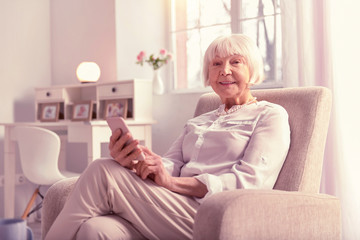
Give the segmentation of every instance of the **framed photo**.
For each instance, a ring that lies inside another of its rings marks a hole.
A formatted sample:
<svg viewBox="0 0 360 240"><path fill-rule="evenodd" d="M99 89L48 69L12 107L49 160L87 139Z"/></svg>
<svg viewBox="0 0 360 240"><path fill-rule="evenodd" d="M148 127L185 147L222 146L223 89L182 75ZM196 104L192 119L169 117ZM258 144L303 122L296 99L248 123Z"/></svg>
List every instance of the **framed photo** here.
<svg viewBox="0 0 360 240"><path fill-rule="evenodd" d="M118 99L116 100L109 100L105 101L105 110L104 117L105 119L109 117L123 117L125 120L127 116L127 99Z"/></svg>
<svg viewBox="0 0 360 240"><path fill-rule="evenodd" d="M59 117L59 115L60 103L58 102L56 103L45 103L41 104L41 112L40 121L47 122L53 122L58 121Z"/></svg>
<svg viewBox="0 0 360 240"><path fill-rule="evenodd" d="M91 101L83 101L85 102L81 102L75 103L73 104L72 119L72 121L90 121L92 116L92 109L93 105Z"/></svg>

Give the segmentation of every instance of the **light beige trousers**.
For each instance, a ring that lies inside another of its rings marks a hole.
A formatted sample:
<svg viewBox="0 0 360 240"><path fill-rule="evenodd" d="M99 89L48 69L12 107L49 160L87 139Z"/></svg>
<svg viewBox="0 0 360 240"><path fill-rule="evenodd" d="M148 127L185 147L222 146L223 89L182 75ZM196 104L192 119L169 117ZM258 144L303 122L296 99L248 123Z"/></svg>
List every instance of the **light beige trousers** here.
<svg viewBox="0 0 360 240"><path fill-rule="evenodd" d="M152 181L148 179L144 181L134 173L122 167L112 159L100 159L91 163L80 177L70 195L63 209L57 218L46 236L45 240L59 239L63 240L70 239L191 239L195 214L199 204L192 198L175 193L157 185Z"/></svg>

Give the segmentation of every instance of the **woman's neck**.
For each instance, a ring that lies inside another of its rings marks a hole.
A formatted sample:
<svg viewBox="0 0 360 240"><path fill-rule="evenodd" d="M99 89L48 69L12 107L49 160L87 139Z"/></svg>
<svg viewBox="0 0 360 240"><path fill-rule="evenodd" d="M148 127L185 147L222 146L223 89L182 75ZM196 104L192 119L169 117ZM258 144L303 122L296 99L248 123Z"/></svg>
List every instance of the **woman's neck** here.
<svg viewBox="0 0 360 240"><path fill-rule="evenodd" d="M250 93L249 95L241 99L242 98L232 99L227 99L224 101L225 107L225 111L227 111L233 107L233 106L238 105L243 105L250 104L254 102L256 102L256 98L254 98Z"/></svg>

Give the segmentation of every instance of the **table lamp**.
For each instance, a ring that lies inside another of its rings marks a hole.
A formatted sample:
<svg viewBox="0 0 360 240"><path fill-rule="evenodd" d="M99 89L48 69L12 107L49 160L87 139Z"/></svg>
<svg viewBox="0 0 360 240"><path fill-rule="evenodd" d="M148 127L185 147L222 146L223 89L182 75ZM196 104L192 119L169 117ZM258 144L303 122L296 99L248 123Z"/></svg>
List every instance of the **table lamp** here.
<svg viewBox="0 0 360 240"><path fill-rule="evenodd" d="M92 83L98 81L101 73L99 66L94 62L83 62L79 64L76 70L76 74L78 79L81 83Z"/></svg>

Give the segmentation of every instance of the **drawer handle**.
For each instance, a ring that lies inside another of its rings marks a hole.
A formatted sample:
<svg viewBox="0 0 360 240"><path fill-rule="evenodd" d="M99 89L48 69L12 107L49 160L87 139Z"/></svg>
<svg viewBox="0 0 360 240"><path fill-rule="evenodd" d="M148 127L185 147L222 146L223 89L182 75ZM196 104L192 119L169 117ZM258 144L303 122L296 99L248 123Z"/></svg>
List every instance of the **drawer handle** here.
<svg viewBox="0 0 360 240"><path fill-rule="evenodd" d="M49 97L51 96L51 93L50 92L46 92L46 96Z"/></svg>
<svg viewBox="0 0 360 240"><path fill-rule="evenodd" d="M115 88L117 87L113 87L112 90L113 93L115 93L117 89Z"/></svg>

